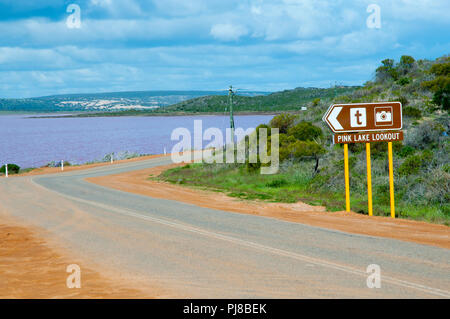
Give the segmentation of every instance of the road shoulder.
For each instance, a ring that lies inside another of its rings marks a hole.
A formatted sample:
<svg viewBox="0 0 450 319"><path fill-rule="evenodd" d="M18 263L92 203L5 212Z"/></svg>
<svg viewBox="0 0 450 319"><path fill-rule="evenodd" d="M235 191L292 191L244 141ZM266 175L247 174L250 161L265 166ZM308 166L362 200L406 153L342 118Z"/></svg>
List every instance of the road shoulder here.
<svg viewBox="0 0 450 319"><path fill-rule="evenodd" d="M24 299L75 298L79 299L90 298L101 299L124 298L157 298L164 296L161 289L152 288L136 289L131 280L118 277L113 272L104 272L100 273L95 270L95 266L76 256L55 246L38 228L27 225L11 217L3 211L0 212L0 299ZM66 283L68 276L72 274L67 272L67 265L79 265L81 272L81 288L68 288Z"/></svg>

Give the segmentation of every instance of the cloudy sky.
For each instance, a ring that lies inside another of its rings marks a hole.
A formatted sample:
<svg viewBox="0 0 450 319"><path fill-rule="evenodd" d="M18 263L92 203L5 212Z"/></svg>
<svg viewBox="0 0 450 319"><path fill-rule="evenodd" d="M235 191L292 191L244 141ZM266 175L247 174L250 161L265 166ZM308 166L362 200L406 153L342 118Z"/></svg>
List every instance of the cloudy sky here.
<svg viewBox="0 0 450 319"><path fill-rule="evenodd" d="M335 82L348 85L361 84L373 76L373 71L383 58L398 58L404 54L431 59L450 53L450 2L446 0L170 0L71 0L67 1L47 0L0 0L0 97L27 97L66 93L100 92L142 90L209 90L224 89L230 84L246 89L273 91L303 86L328 87ZM367 12L373 3L380 7L381 27L377 29L372 10ZM76 16L77 12L71 4L76 4L80 9L80 24Z"/></svg>

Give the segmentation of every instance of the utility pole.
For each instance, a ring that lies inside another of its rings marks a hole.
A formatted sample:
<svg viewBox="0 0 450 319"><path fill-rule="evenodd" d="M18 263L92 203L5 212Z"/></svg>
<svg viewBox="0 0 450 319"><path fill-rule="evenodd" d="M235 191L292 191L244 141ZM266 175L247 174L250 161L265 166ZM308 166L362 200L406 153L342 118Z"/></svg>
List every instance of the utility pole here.
<svg viewBox="0 0 450 319"><path fill-rule="evenodd" d="M234 94L233 89L231 84L229 88L229 93L228 95L229 99L230 117L231 138L230 140L234 145L234 135L235 127L233 113L233 96Z"/></svg>

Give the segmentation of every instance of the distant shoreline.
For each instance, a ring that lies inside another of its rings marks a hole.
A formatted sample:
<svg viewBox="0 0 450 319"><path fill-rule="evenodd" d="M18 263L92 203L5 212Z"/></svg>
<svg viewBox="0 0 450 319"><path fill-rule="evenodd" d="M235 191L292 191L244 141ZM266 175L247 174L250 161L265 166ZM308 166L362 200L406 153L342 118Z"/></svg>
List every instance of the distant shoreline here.
<svg viewBox="0 0 450 319"><path fill-rule="evenodd" d="M47 114L40 116L34 113L35 116L31 116L28 118L78 118L101 117L155 117L159 116L163 117L184 116L228 116L230 113L222 112L196 112L198 113L184 112L150 113L140 113L142 114L134 113L130 114L110 113L104 112L102 113L85 113L67 114L62 115L54 114ZM299 113L302 111L296 111L284 111L262 112L261 111L255 112L234 112L234 116L241 116L264 115L276 115L282 113Z"/></svg>

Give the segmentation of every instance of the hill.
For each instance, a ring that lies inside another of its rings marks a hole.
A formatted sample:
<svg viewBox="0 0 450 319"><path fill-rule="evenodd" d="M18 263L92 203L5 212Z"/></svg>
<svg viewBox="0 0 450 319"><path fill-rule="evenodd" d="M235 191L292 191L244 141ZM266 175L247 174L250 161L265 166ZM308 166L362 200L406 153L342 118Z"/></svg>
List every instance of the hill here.
<svg viewBox="0 0 450 319"><path fill-rule="evenodd" d="M92 111L67 116L73 117L120 116L146 116L169 115L202 114L224 113L228 108L228 97L226 91L179 91L163 91L166 95L159 94L155 92L129 92L128 96L123 93L94 94L90 95L69 95L40 98L36 100L40 103L47 101L52 101L58 111ZM244 114L259 113L278 113L283 111L298 112L303 107L309 105L316 105L320 100L328 101L338 96L350 94L361 87L337 86L332 88L299 88L272 93L255 91L236 94L233 99L233 107L235 112ZM74 109L61 108L60 103L68 105L69 101L78 101ZM155 99L159 101L161 107L152 107ZM102 105L91 106L96 101ZM177 103L168 104L178 99ZM114 106L113 102L119 104ZM154 94L149 97L149 93ZM55 100L60 101L55 104Z"/></svg>
<svg viewBox="0 0 450 319"><path fill-rule="evenodd" d="M298 88L291 90L286 90L262 96L256 96L252 97L237 95L233 97L233 109L237 112L249 112L247 111L260 112L289 111L297 111L308 103L318 99L329 99L344 94L348 94L356 90L359 87L350 87L343 86L332 88ZM228 96L205 96L184 101L170 106L164 110L168 112L186 112L191 113L214 112L224 112L228 105Z"/></svg>
<svg viewBox="0 0 450 319"><path fill-rule="evenodd" d="M74 94L56 95L32 98L14 99L0 99L0 111L20 112L57 112L90 111L115 112L123 110L154 110L178 103L182 101L207 95L215 95L226 94L226 91L131 91L129 92L117 92L82 94ZM262 94L268 94L268 92L250 92L245 95L252 96Z"/></svg>

